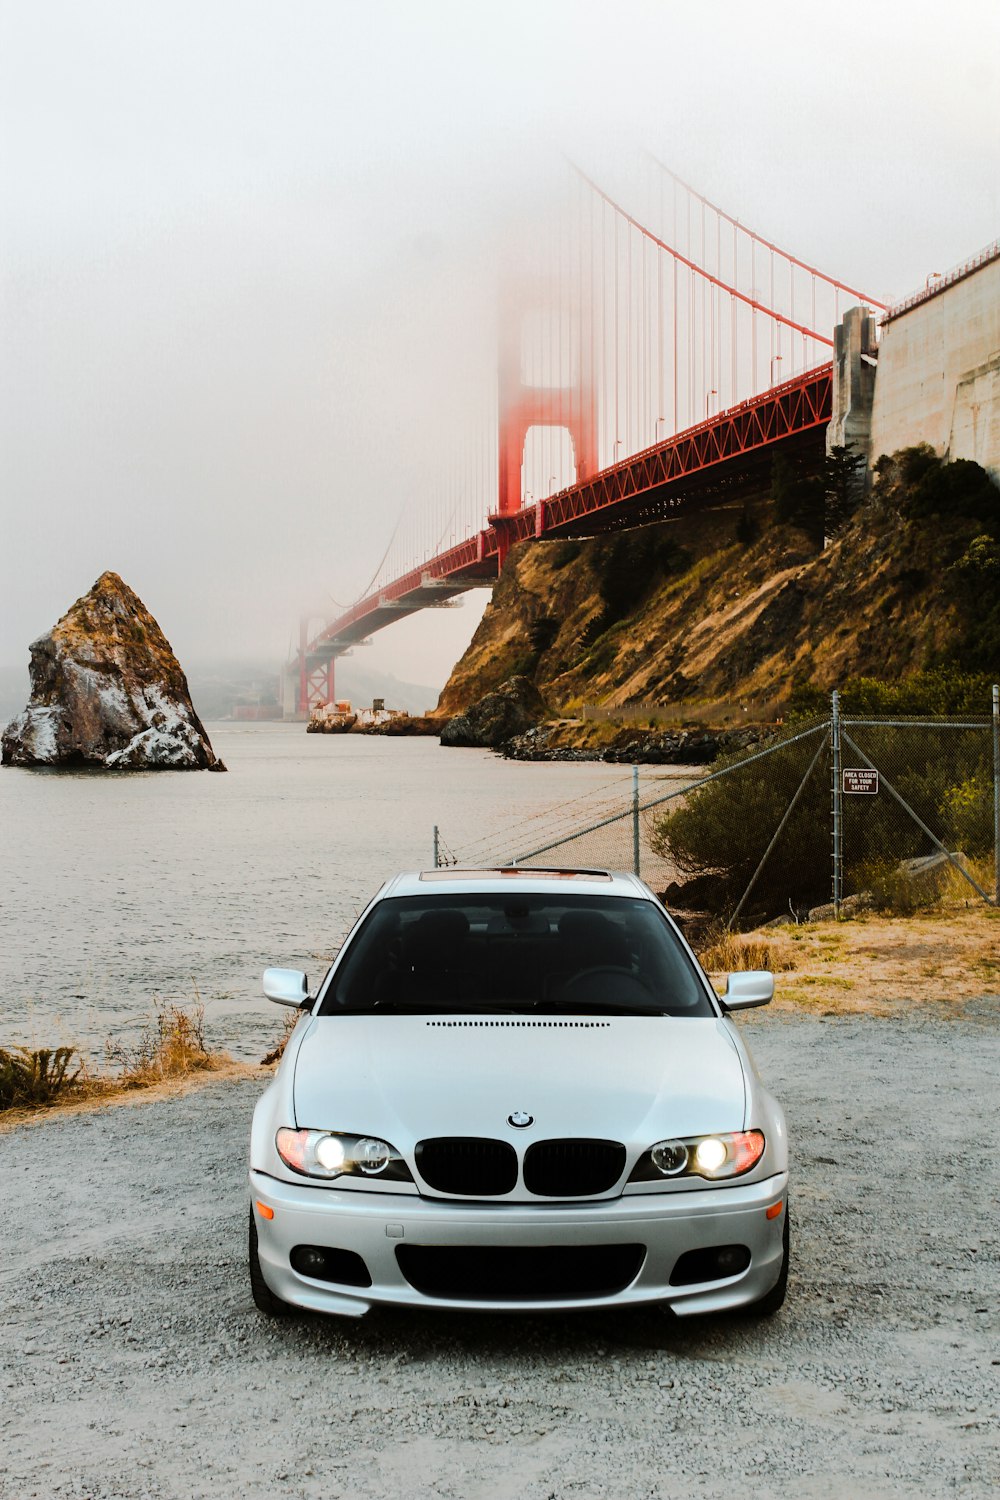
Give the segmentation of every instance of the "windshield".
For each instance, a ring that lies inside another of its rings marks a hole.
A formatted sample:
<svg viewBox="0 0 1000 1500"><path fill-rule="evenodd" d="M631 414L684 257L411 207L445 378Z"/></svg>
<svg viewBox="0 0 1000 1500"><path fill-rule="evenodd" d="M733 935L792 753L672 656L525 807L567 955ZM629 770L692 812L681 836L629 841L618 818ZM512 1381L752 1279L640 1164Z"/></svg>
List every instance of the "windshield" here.
<svg viewBox="0 0 1000 1500"><path fill-rule="evenodd" d="M630 1014L710 1017L715 1014L699 975L669 923L652 902L638 898L500 892L391 898L377 904L350 942L318 1013L457 1013L477 1011L504 1013Z"/></svg>

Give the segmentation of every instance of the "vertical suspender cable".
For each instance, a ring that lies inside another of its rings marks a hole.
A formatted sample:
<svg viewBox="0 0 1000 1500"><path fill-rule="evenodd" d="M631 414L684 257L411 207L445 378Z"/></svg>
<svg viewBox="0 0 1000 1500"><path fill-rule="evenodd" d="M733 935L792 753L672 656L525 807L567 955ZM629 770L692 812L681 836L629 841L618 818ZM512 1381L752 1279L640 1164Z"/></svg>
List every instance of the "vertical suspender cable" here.
<svg viewBox="0 0 1000 1500"><path fill-rule="evenodd" d="M770 360L768 378L768 387L775 383L774 365L775 353L775 324L773 319L769 318L769 342ZM774 309L774 253L772 249L769 253L769 307Z"/></svg>
<svg viewBox="0 0 1000 1500"><path fill-rule="evenodd" d="M620 327L619 268L619 217L616 212L614 216L614 260L615 280L614 303L615 309L613 350L615 390L615 432L613 462L617 462L619 456L620 432L619 332Z"/></svg>
<svg viewBox="0 0 1000 1500"><path fill-rule="evenodd" d="M656 251L657 281L657 354L656 417L655 430L657 439L661 437L660 426L665 415L664 408L664 274L663 250L658 246ZM661 187L661 223L663 218L662 207L662 184Z"/></svg>
<svg viewBox="0 0 1000 1500"><path fill-rule="evenodd" d="M697 287L693 268L689 273L688 284L689 320L691 332L690 339L688 390L688 410L686 427L697 421L697 405L695 397L696 380L697 298Z"/></svg>
<svg viewBox="0 0 1000 1500"><path fill-rule="evenodd" d="M611 392L608 380L607 358L608 290L607 263L607 206L602 200L601 207L601 329L600 354L602 393L602 426L610 426ZM608 462L608 447L601 456L603 464ZM610 432L606 438L610 445Z"/></svg>
<svg viewBox="0 0 1000 1500"><path fill-rule="evenodd" d="M641 410L643 431L640 432L640 449L648 446L649 418L649 342L650 332L649 309L647 303L647 246L645 238L640 235L641 273L641 300L640 325L643 333L642 346L642 384L643 396Z"/></svg>
<svg viewBox="0 0 1000 1500"><path fill-rule="evenodd" d="M721 370L722 366L722 307L721 300L718 294L718 289L714 289L716 305L716 372L717 378L713 381L713 385L719 385L718 406L720 410L723 405L721 390L722 382ZM716 274L721 281L721 220L717 215L716 226L717 230L716 241Z"/></svg>
<svg viewBox="0 0 1000 1500"><path fill-rule="evenodd" d="M673 436L679 431L678 407L678 266L677 259L673 257L673 287L672 310L673 334Z"/></svg>
<svg viewBox="0 0 1000 1500"><path fill-rule="evenodd" d="M737 355L737 332L736 317L737 313L735 297L730 293L730 320L731 342L730 379L730 391L729 404L734 405L736 401Z"/></svg>
<svg viewBox="0 0 1000 1500"><path fill-rule="evenodd" d="M633 451L632 440L632 422L634 401L632 376L633 342L633 280L632 271L633 249L632 226L626 223L626 346L625 377L625 444L622 456Z"/></svg>

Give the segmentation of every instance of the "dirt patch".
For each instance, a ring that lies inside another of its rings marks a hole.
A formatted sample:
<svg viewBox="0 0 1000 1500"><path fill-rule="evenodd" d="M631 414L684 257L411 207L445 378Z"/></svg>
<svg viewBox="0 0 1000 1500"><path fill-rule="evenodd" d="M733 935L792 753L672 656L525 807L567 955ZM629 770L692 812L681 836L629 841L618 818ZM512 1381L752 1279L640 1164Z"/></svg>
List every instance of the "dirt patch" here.
<svg viewBox="0 0 1000 1500"><path fill-rule="evenodd" d="M1000 991L1000 911L984 906L961 905L936 913L905 918L865 915L846 921L783 925L741 935L740 942L770 951L776 976L775 1009L782 1010L818 1009L831 1014L894 1014L905 1004L937 1005L946 1015L965 1000ZM720 992L725 983L725 971L709 970Z"/></svg>

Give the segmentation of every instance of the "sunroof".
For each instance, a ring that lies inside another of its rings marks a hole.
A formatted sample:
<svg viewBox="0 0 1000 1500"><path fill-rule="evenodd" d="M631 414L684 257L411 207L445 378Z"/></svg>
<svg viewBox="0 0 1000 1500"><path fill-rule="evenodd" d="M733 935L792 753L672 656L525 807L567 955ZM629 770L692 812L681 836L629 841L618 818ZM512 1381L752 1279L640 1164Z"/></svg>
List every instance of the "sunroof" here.
<svg viewBox="0 0 1000 1500"><path fill-rule="evenodd" d="M559 869L507 866L486 869L480 868L466 869L444 868L421 872L420 881L490 880L501 879L561 880L602 881L609 882L613 879L608 871L595 869Z"/></svg>

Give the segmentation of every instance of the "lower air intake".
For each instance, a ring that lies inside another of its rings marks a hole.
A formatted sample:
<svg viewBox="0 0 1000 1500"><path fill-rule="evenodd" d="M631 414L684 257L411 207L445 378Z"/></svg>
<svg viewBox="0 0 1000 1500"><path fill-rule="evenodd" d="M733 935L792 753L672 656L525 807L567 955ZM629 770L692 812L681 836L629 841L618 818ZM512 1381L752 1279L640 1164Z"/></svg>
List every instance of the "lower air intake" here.
<svg viewBox="0 0 1000 1500"><path fill-rule="evenodd" d="M623 1290L636 1278L645 1257L645 1247L636 1243L598 1246L534 1247L441 1247L398 1245L396 1251L398 1266L409 1284L426 1296L469 1301L530 1301L540 1303L611 1296Z"/></svg>

